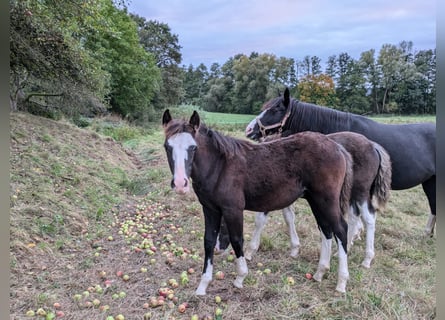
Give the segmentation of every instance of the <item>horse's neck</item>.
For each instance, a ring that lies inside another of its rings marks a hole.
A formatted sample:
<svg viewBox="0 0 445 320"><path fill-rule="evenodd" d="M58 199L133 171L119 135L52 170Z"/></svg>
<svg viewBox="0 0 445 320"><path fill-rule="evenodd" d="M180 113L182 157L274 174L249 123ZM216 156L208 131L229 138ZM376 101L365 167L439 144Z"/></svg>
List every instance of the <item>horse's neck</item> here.
<svg viewBox="0 0 445 320"><path fill-rule="evenodd" d="M327 108L315 105L297 101L295 100L292 104L293 110L290 116L288 128L284 128L293 132L293 133L305 131L313 131L325 134L342 131L350 131L352 124L355 120L356 115Z"/></svg>
<svg viewBox="0 0 445 320"><path fill-rule="evenodd" d="M201 183L207 179L214 174L216 168L221 160L218 156L219 154L215 147L208 141L202 138L198 142L198 148L194 156L193 165L191 175L193 181ZM215 148L215 150L212 149Z"/></svg>

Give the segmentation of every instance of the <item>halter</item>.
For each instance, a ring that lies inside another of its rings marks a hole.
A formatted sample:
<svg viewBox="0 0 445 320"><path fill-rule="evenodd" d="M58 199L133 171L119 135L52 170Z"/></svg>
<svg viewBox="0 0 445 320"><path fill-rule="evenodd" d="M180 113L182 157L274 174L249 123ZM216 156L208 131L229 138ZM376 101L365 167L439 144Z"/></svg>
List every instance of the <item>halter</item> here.
<svg viewBox="0 0 445 320"><path fill-rule="evenodd" d="M259 131L261 132L262 137L266 137L266 130L274 129L278 127L279 127L278 132L280 134L282 133L283 127L285 124L291 113L291 105L289 105L288 110L287 110L285 115L282 120L278 123L265 126L261 123L261 121L259 117L256 117L256 120L259 127Z"/></svg>

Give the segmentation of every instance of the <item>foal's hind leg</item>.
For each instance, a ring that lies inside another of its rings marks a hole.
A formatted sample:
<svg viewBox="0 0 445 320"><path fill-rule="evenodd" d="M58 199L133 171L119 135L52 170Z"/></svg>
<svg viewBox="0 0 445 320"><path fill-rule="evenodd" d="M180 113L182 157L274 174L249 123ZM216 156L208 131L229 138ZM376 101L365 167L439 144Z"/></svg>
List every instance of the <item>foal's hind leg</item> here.
<svg viewBox="0 0 445 320"><path fill-rule="evenodd" d="M365 257L361 265L366 268L370 268L371 263L375 255L374 246L375 229L376 215L377 214L373 207L368 205L368 203L366 200L359 208L361 215L365 221L366 227L366 242Z"/></svg>
<svg viewBox="0 0 445 320"><path fill-rule="evenodd" d="M332 248L332 238L328 239L325 234L321 230L321 246L319 262L318 267L316 272L313 276L313 279L319 282L321 282L324 275L330 268L330 263Z"/></svg>
<svg viewBox="0 0 445 320"><path fill-rule="evenodd" d="M295 224L295 214L292 208L292 206L288 206L282 210L283 216L289 229L290 240L291 244L291 251L290 256L294 258L298 256L299 252L300 243L298 235L296 231Z"/></svg>
<svg viewBox="0 0 445 320"><path fill-rule="evenodd" d="M253 233L251 241L250 241L245 253L245 258L249 260L251 260L253 255L257 252L258 248L259 248L262 230L263 230L267 222L267 218L268 218L267 212L257 212L255 218L255 229Z"/></svg>
<svg viewBox="0 0 445 320"><path fill-rule="evenodd" d="M431 211L427 224L425 228L425 234L432 237L434 234L434 230L436 222L436 176L433 176L422 184L423 189L427 197Z"/></svg>

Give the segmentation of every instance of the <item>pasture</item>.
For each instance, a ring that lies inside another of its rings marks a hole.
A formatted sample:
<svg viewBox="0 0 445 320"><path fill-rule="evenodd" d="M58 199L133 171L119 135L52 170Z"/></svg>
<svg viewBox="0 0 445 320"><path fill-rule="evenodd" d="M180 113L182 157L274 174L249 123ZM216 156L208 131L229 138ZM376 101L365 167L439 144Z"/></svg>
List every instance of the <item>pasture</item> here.
<svg viewBox="0 0 445 320"><path fill-rule="evenodd" d="M321 283L306 279L305 274L315 272L318 262L320 235L313 216L305 200L301 199L294 204L297 231L301 241L300 256L294 259L289 257L289 237L281 211L272 212L262 237L259 251L248 264L249 272L242 289L233 288L234 266L230 252L215 257L214 272L222 271L225 275L223 280L213 279L204 298L193 295L199 282L203 256L203 217L200 204L193 193L186 196L176 195L170 188L171 177L163 147L163 135L160 126L118 142L96 133L98 128L79 129L69 125L22 115L11 120L11 236L11 284L10 319L25 319L29 310L37 312L40 307L47 314L33 319L52 319L47 315L62 311L65 319L119 319L119 313L126 319L191 319L195 315L200 319L435 319L436 312L436 237L424 237L423 232L428 216L427 201L420 187L402 191L393 191L385 211L376 218L375 257L370 269L360 267L364 254L364 238L355 242L349 253L349 280L346 294L336 294L337 257L331 259L331 269ZM242 138L244 127L254 116L206 114L203 121L225 133ZM249 241L253 229L254 213L245 211L245 242ZM167 287L172 295L159 302L158 295ZM414 122L416 117L396 120ZM395 120L386 116L382 121L390 122ZM435 121L435 117L429 117L424 121Z"/></svg>

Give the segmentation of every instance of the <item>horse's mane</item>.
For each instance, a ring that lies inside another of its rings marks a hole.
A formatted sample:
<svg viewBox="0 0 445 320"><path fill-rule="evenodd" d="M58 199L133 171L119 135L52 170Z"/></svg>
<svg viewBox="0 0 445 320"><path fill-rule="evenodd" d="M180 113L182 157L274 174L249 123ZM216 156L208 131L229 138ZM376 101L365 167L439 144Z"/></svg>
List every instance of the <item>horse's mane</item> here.
<svg viewBox="0 0 445 320"><path fill-rule="evenodd" d="M226 156L229 159L244 152L244 150L252 148L252 143L246 140L243 140L221 134L221 133L215 130L208 128L205 124L201 123L199 130L199 134L206 136L210 140L212 145L222 154Z"/></svg>
<svg viewBox="0 0 445 320"><path fill-rule="evenodd" d="M289 118L289 128L292 132L309 131L317 131L323 133L327 133L339 131L348 131L350 128L351 118L356 115L349 113L314 104L302 102L296 99L291 99L290 103L291 105L292 111ZM262 107L262 111L266 110L282 102L282 97L276 97L265 103Z"/></svg>
<svg viewBox="0 0 445 320"><path fill-rule="evenodd" d="M305 130L312 131L317 131L323 133L327 133L339 131L348 131L350 127L352 113L344 112L329 108L309 103L302 102L295 99L291 99L291 108L293 108L289 121L291 130L298 129L294 132Z"/></svg>

